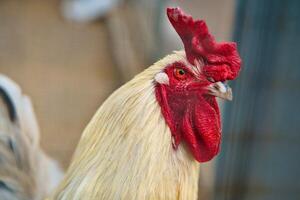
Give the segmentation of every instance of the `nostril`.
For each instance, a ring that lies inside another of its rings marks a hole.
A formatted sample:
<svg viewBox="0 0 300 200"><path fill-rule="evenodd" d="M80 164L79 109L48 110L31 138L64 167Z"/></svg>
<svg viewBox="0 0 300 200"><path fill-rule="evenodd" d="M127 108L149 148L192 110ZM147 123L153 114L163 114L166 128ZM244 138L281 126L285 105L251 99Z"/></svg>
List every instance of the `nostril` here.
<svg viewBox="0 0 300 200"><path fill-rule="evenodd" d="M213 83L215 83L215 81L212 77L208 77L207 80Z"/></svg>

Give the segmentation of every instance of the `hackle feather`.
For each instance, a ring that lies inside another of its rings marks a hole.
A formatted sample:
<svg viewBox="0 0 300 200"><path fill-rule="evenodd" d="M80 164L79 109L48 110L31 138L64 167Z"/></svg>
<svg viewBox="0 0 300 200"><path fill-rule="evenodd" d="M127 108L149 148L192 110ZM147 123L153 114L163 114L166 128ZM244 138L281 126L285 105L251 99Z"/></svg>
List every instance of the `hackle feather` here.
<svg viewBox="0 0 300 200"><path fill-rule="evenodd" d="M154 89L155 83L154 79L155 75L163 70L167 65L176 61L187 62L184 52L180 51L168 56L156 63L114 92L103 104L96 113L84 131L68 171L64 180L52 198L64 200L69 199L99 199L124 200L128 199L145 200L155 200L196 199L199 168L198 164L182 144L176 151L172 147L172 140L170 130L165 121L161 113L160 107L155 98Z"/></svg>

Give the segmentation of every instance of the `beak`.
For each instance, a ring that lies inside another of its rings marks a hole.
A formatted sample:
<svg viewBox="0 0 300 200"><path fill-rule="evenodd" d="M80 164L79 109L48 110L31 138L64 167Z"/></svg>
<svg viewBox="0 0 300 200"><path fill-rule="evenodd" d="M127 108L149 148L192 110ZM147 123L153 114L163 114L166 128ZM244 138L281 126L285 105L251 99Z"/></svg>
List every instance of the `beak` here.
<svg viewBox="0 0 300 200"><path fill-rule="evenodd" d="M213 83L207 87L208 91L208 94L221 98L227 100L231 101L233 97L232 96L232 91L230 87L225 83L221 82L217 82Z"/></svg>

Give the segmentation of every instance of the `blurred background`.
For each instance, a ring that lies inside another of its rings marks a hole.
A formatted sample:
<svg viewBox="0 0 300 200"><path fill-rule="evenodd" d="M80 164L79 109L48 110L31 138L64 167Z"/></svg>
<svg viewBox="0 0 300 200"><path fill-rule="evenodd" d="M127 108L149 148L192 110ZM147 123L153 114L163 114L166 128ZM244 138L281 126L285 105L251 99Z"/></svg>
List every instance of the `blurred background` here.
<svg viewBox="0 0 300 200"><path fill-rule="evenodd" d="M238 80L232 83L235 97L233 102L224 104L223 112L223 137L222 152L218 159L201 166L200 191L200 199L237 200L300 199L300 110L297 105L300 98L300 69L299 65L300 27L300 1L293 0L168 0L15 0L0 0L0 72L15 80L32 99L40 125L42 146L47 152L61 163L63 167L67 168L77 143L84 128L103 101L118 87L148 66L173 50L182 49L181 41L167 20L164 9L168 6L179 6L196 18L205 19L211 31L218 41L231 40L238 42L239 50L243 59L243 70Z"/></svg>

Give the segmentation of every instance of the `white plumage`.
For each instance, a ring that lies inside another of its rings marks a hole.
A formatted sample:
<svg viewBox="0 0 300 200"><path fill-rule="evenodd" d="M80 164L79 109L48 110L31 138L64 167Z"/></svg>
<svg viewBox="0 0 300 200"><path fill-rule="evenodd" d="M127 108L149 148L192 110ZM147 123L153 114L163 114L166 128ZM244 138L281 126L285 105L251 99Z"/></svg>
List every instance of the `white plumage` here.
<svg viewBox="0 0 300 200"><path fill-rule="evenodd" d="M81 199L140 200L152 199L155 200L171 200L176 199L189 200L196 199L197 195L197 185L198 181L199 165L183 145L180 145L178 150L174 151L172 147L171 135L170 130L165 121L161 113L161 109L157 102L154 92L155 79L155 75L161 72L164 67L176 61L187 62L185 56L184 52L177 52L166 57L141 73L113 93L102 105L84 131L65 178L53 197L51 198L64 200L69 199Z"/></svg>

